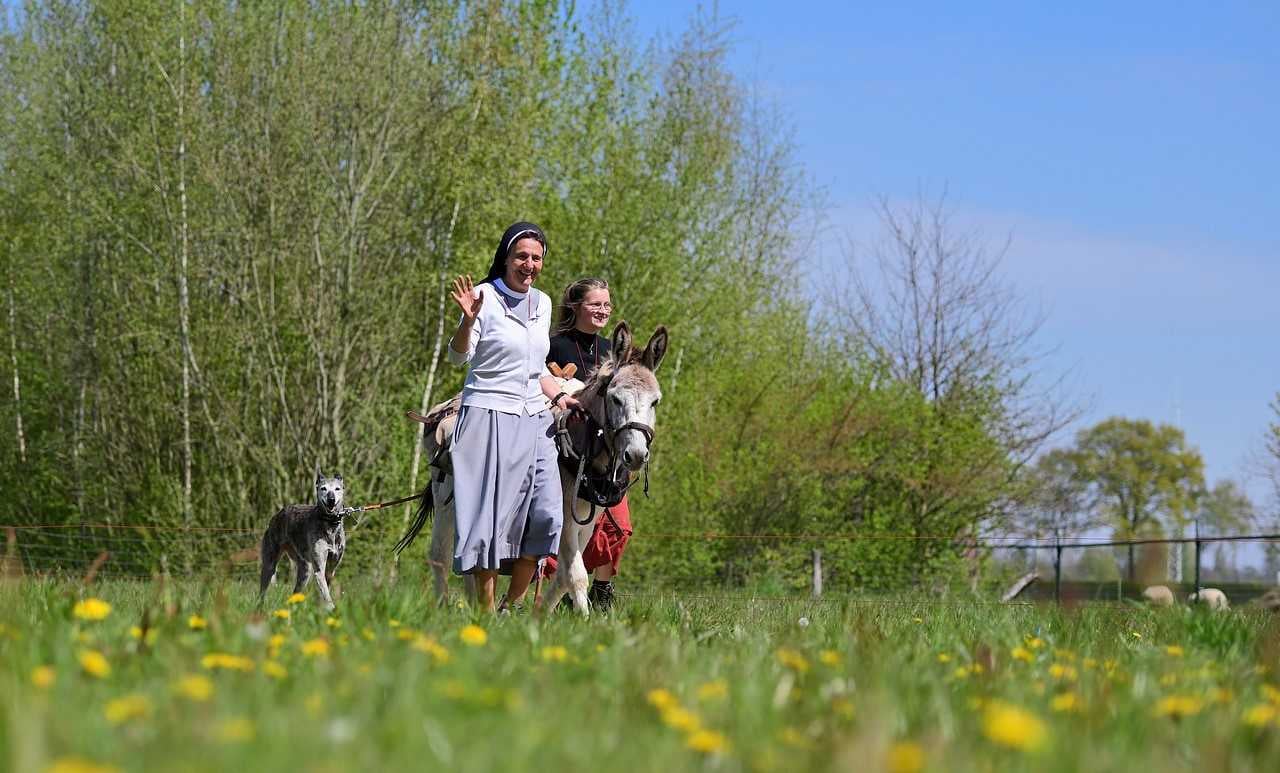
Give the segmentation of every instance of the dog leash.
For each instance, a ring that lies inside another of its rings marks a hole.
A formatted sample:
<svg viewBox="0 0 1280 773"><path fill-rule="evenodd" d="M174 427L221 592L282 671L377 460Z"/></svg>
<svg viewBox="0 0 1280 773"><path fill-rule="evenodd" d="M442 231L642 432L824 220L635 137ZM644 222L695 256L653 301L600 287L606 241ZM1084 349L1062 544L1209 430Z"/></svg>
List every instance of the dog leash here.
<svg viewBox="0 0 1280 773"><path fill-rule="evenodd" d="M425 492L414 495L412 495L389 501L357 507L352 507L344 508L339 515L343 518L349 515L376 510L422 498ZM361 524L363 519L361 517L352 528L353 533Z"/></svg>

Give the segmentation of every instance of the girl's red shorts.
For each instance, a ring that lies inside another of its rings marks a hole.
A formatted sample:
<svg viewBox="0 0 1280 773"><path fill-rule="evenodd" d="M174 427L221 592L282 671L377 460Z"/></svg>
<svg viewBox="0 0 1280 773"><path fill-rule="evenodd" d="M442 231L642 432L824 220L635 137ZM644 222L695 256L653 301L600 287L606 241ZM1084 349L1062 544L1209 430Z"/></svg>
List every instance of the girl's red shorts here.
<svg viewBox="0 0 1280 773"><path fill-rule="evenodd" d="M588 574L600 566L611 565L616 573L627 542L633 531L630 518L628 501L625 496L618 505L607 509L599 517L594 531L583 552L583 560ZM544 561L542 576L548 576L556 571L556 559L553 555Z"/></svg>

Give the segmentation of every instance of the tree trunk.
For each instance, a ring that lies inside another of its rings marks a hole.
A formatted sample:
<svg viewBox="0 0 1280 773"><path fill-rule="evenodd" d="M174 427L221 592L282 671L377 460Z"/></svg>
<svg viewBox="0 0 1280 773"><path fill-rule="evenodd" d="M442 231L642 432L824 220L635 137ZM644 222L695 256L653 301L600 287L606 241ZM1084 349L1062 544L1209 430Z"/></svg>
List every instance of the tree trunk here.
<svg viewBox="0 0 1280 773"><path fill-rule="evenodd" d="M16 439L19 459L21 463L26 464L25 435L23 425L20 378L16 330L17 323L14 288L14 281L11 268L9 275L7 293L10 340L10 356L13 372L13 389L15 404L15 425Z"/></svg>
<svg viewBox="0 0 1280 773"><path fill-rule="evenodd" d="M183 461L182 488L182 517L184 525L190 526L192 522L192 475L193 457L191 433L191 347L188 278L189 248L189 229L185 180L186 138L184 117L185 87L185 0L179 0L180 13L179 58L179 75L177 91L178 167L178 188L180 209L179 232L180 249L178 278L180 342L182 353L181 378L181 412Z"/></svg>

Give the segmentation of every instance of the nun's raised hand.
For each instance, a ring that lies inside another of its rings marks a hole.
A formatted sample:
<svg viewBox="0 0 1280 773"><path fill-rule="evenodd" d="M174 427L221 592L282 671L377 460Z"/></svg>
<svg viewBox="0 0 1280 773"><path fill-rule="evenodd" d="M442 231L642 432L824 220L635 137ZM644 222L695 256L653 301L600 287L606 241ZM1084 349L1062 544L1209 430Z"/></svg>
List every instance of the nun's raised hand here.
<svg viewBox="0 0 1280 773"><path fill-rule="evenodd" d="M468 275L458 276L454 281L451 296L461 310L464 317L468 322L474 322L480 311L483 301L483 290L477 295L473 293L474 288L472 278Z"/></svg>

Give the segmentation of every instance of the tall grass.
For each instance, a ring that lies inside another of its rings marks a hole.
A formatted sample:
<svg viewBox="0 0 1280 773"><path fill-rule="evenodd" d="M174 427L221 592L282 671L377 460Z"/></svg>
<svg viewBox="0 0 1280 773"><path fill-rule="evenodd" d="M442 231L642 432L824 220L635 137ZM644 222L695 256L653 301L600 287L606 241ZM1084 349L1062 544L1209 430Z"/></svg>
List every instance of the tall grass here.
<svg viewBox="0 0 1280 773"><path fill-rule="evenodd" d="M291 605L278 583L261 615L254 608L256 589L241 581L101 582L86 591L75 583L25 580L0 585L0 763L12 770L43 770L67 758L128 770L488 770L524 767L581 770L883 770L1275 770L1280 762L1280 626L1264 613L1155 610L1132 606L1045 607L830 597L823 600L698 596L623 597L611 618L587 621L565 614L494 619L456 606L437 608L419 576L391 586L351 580L333 616L310 598ZM112 605L104 620L77 619L74 605L90 595ZM93 677L80 659L88 651L102 653L111 674Z"/></svg>

